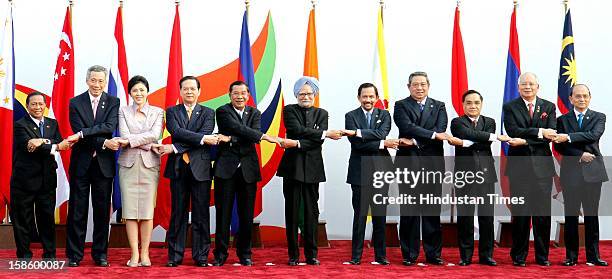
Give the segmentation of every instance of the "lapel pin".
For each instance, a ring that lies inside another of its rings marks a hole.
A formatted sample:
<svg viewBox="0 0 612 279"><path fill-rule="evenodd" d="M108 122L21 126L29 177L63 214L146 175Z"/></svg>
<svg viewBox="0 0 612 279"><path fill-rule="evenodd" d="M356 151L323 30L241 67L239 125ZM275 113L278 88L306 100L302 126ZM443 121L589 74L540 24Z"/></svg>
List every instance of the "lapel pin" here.
<svg viewBox="0 0 612 279"><path fill-rule="evenodd" d="M104 109L104 106L100 107L103 109Z"/></svg>
<svg viewBox="0 0 612 279"><path fill-rule="evenodd" d="M245 110L244 114L248 114L247 110L246 112Z"/></svg>
<svg viewBox="0 0 612 279"><path fill-rule="evenodd" d="M375 123L380 123L382 121L380 120L379 120Z"/></svg>
<svg viewBox="0 0 612 279"><path fill-rule="evenodd" d="M198 114L199 114L199 110L198 112L195 113Z"/></svg>
<svg viewBox="0 0 612 279"><path fill-rule="evenodd" d="M50 128L50 126L46 126L46 128Z"/></svg>
<svg viewBox="0 0 612 279"><path fill-rule="evenodd" d="M435 106L431 105L429 106L432 108Z"/></svg>
<svg viewBox="0 0 612 279"><path fill-rule="evenodd" d="M35 130L37 130L37 128L35 127L32 128Z"/></svg>
<svg viewBox="0 0 612 279"><path fill-rule="evenodd" d="M587 115L586 119L588 120L589 118Z"/></svg>

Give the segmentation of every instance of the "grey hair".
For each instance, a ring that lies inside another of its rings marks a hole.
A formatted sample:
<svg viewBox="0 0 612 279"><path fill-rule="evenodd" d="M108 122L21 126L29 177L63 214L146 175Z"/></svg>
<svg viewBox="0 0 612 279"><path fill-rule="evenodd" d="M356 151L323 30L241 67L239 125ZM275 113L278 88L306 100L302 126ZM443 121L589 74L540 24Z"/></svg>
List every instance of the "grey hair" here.
<svg viewBox="0 0 612 279"><path fill-rule="evenodd" d="M414 77L421 76L425 77L428 85L430 84L430 82L427 73L423 71L418 71L411 73L409 77L408 84L409 85L411 84Z"/></svg>
<svg viewBox="0 0 612 279"><path fill-rule="evenodd" d="M86 80L89 80L92 72L103 72L105 75L105 80L108 75L108 71L105 67L98 65L94 65L90 67L87 69Z"/></svg>
<svg viewBox="0 0 612 279"><path fill-rule="evenodd" d="M524 81L525 76L529 75L533 76L536 81L537 84L539 84L539 80L536 74L532 72L525 72L520 75L518 80L519 84Z"/></svg>

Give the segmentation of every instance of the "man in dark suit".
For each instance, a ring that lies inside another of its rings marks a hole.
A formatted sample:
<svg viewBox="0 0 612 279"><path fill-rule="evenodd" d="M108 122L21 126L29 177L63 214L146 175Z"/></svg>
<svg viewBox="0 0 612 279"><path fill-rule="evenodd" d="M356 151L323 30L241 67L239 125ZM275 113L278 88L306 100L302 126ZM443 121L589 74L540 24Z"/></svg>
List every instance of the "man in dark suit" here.
<svg viewBox="0 0 612 279"><path fill-rule="evenodd" d="M336 140L342 138L342 130L328 130L328 114L326 110L314 107L314 98L319 92L318 81L311 77L301 77L294 86L294 94L298 100L298 104L286 105L283 110L287 139L281 142L286 149L281 160L277 175L283 178L283 192L285 200L285 216L289 258L288 265L297 266L299 262L298 233L299 204L303 201L304 217L304 229L302 233L304 241L304 252L307 264L312 265L321 264L317 258L317 229L319 212L318 208L319 188L319 183L325 181L325 171L321 151L323 142L326 137Z"/></svg>
<svg viewBox="0 0 612 279"><path fill-rule="evenodd" d="M561 165L560 175L564 199L565 219L565 231L566 259L562 265L569 266L576 266L578 259L579 242L578 227L578 219L581 205L584 211L585 237L585 246L587 263L600 266L605 266L609 264L600 258L599 249L599 233L598 212L602 183L608 180L603 158L599 146L599 141L605 130L606 115L589 109L591 94L587 86L583 84L577 84L573 86L569 99L574 108L557 119L557 129L558 135L555 139L555 149L564 156Z"/></svg>
<svg viewBox="0 0 612 279"><path fill-rule="evenodd" d="M92 257L97 266L108 266L107 254L110 216L110 203L113 178L115 174L115 151L119 149L120 143L112 136L118 124L119 99L103 92L107 82L107 71L104 67L96 65L89 68L87 72L86 80L89 90L71 99L69 105L69 116L71 128L75 134L69 137L69 141L75 141L71 155L69 171L70 187L67 222L67 239L66 255L69 261L69 266L78 266L84 255L84 248L88 216L90 188L92 204L94 227L93 232Z"/></svg>
<svg viewBox="0 0 612 279"><path fill-rule="evenodd" d="M215 125L215 118L213 110L197 103L200 92L200 82L195 76L185 76L179 81L182 104L167 108L166 114L166 126L172 138L172 144L154 145L154 151L162 155L169 154L164 176L171 180L171 215L170 224L166 237L168 244L168 267L176 267L182 263L184 253L190 202L191 200L192 250L192 258L196 265L202 267L208 266L208 256L210 248L210 223L209 208L212 177L210 146L218 144L218 136L212 135Z"/></svg>
<svg viewBox="0 0 612 279"><path fill-rule="evenodd" d="M451 121L451 134L459 140L453 138L449 142L455 146L455 172L473 173L478 179L464 185L455 185L455 197L462 197L479 198L484 199L484 203L478 205L479 243L478 251L479 263L491 266L498 265L493 258L494 232L494 204L490 203L490 198L486 195L495 193L494 185L497 180L497 176L491 149L492 141L507 141L511 139L506 135L495 135L496 125L495 120L480 114L482 109L483 99L482 95L476 90L469 90L461 97L465 114L455 118ZM472 204L457 204L458 213L457 217L458 231L458 243L460 254L459 266L466 266L471 264L474 247L474 215L476 206Z"/></svg>
<svg viewBox="0 0 612 279"><path fill-rule="evenodd" d="M445 172L443 141L449 139L449 135L445 133L448 121L444 103L428 97L430 82L425 72L414 72L409 77L408 86L410 96L395 103L394 120L399 129L400 145L397 155L396 166L409 169L441 172ZM441 205L402 206L400 221L400 242L403 259L403 264L409 266L415 264L419 254L421 219L422 225L423 244L427 263L441 265L445 262L441 259L442 239L440 220ZM415 196L431 194L440 197L442 189L440 180L430 183L419 183L413 188L405 184L400 184L400 193Z"/></svg>
<svg viewBox="0 0 612 279"><path fill-rule="evenodd" d="M345 132L351 144L351 151L347 176L347 183L351 184L352 194L352 204L354 212L352 235L352 255L349 263L353 265L359 265L361 261L368 209L372 208L372 241L375 251L375 262L384 265L389 265L386 255L385 231L386 217L386 205L378 205L374 203L373 198L374 194L380 194L386 196L388 192L388 185L380 188L373 187L372 180L374 171L391 170L392 162L387 148L398 149L399 139L386 139L391 129L391 118L389 112L374 107L379 97L377 88L370 82L359 85L357 97L362 106L345 114Z"/></svg>
<svg viewBox="0 0 612 279"><path fill-rule="evenodd" d="M230 85L229 90L230 103L219 107L216 111L220 144L214 170L215 176L215 206L216 210L215 265L222 266L228 257L228 249L233 206L236 198L239 223L236 252L242 266L253 266L251 249L252 232L257 184L261 179L259 159L255 145L264 140L278 144L278 140L261 132L260 127L261 114L258 109L247 105L250 95L248 85L242 81L235 81Z"/></svg>
<svg viewBox="0 0 612 279"><path fill-rule="evenodd" d="M539 85L535 74L527 72L522 74L519 78L519 89L520 97L508 102L503 105L504 125L508 135L514 139L509 141L509 146L505 175L509 177L511 197L524 198L524 204L513 204L511 208L512 216L512 244L511 255L514 266L526 267L525 261L528 253L530 230L530 226L533 221L534 241L536 263L543 266L549 266L551 262L548 261L551 219L551 200L552 178L555 174L554 164L550 145L550 141L556 136L556 108L554 104L548 101L537 97Z"/></svg>
<svg viewBox="0 0 612 279"><path fill-rule="evenodd" d="M30 248L32 229L37 229L43 249L43 259L56 259L54 208L55 210L57 180L56 175L57 164L54 156L56 152L69 149L71 144L61 137L57 121L43 116L46 107L44 95L38 92L33 92L26 97L26 107L28 114L14 123L14 142L13 167L10 186L11 196L11 218L17 251L17 258L29 260L33 257Z"/></svg>

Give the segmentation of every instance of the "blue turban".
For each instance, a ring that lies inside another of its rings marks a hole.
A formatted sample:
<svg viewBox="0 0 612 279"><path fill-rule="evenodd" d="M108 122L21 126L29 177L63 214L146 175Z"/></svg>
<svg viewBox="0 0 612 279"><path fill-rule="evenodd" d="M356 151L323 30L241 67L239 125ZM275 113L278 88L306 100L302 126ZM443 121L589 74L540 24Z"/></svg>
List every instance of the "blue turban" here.
<svg viewBox="0 0 612 279"><path fill-rule="evenodd" d="M301 88L306 84L307 84L312 87L313 92L315 96L318 95L319 91L319 83L317 79L313 77L305 76L304 76L299 79L296 82L294 86L294 95L297 99L297 97Z"/></svg>

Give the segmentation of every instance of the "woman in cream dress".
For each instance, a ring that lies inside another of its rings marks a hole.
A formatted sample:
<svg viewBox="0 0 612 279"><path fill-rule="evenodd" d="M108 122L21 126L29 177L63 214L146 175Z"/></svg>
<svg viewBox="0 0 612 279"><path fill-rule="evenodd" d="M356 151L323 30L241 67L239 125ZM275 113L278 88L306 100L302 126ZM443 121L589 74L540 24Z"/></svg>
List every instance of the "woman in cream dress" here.
<svg viewBox="0 0 612 279"><path fill-rule="evenodd" d="M132 105L121 107L119 111L119 130L123 148L118 159L119 169L119 177L122 201L122 216L126 221L126 229L131 251L131 258L126 264L131 267L151 265L149 254L149 245L151 237L156 194L160 171L160 156L150 148L157 143L161 135L164 115L162 109L148 104L147 99L149 88L148 80L141 76L133 76L128 83L128 91L133 101ZM138 251L138 237L139 223L140 226L141 252Z"/></svg>

